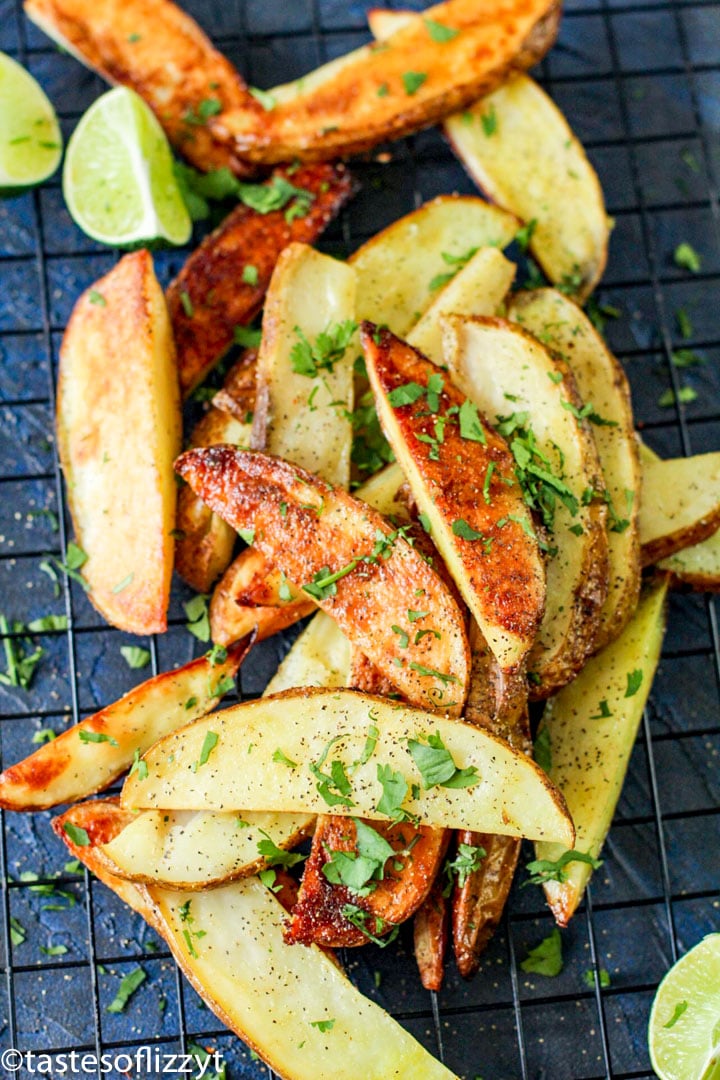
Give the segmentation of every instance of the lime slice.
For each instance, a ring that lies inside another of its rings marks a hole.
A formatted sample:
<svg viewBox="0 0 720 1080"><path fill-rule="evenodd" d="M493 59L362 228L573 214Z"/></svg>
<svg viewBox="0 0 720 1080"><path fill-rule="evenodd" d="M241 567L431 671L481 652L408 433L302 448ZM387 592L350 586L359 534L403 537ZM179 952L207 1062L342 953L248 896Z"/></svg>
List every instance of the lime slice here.
<svg viewBox="0 0 720 1080"><path fill-rule="evenodd" d="M720 1080L720 932L707 936L672 967L659 986L650 1015L648 1036L652 1067L662 1080Z"/></svg>
<svg viewBox="0 0 720 1080"><path fill-rule="evenodd" d="M62 138L53 106L37 82L22 66L5 54L0 52L0 191L10 193L41 182L49 177L57 169L62 153Z"/></svg>
<svg viewBox="0 0 720 1080"><path fill-rule="evenodd" d="M101 96L84 114L68 143L63 174L63 193L72 218L86 234L99 242L120 247L133 246L159 239L182 245L190 238L192 224L174 175L172 155L165 135L153 113L137 94L121 86Z"/></svg>

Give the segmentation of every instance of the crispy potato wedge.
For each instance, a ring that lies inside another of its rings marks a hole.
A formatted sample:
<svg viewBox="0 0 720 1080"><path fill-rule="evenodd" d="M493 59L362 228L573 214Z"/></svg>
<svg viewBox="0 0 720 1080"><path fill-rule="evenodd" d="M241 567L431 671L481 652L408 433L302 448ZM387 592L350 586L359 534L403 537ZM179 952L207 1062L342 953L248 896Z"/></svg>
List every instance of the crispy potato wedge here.
<svg viewBox="0 0 720 1080"><path fill-rule="evenodd" d="M547 563L547 596L545 612L538 636L528 656L532 697L547 697L573 678L594 645L601 612L607 594L608 570L605 504L596 498L586 504L583 495L605 489L590 426L577 416L583 405L568 367L552 357L534 338L513 324L497 319L448 317L445 359L457 383L492 422L514 413L520 431L532 431L540 456L530 458L530 467L545 473L540 497L549 501L553 522L551 556ZM526 462L525 450L533 443L528 434L517 448L520 461ZM556 495L559 480L562 499ZM513 448L519 436L513 432Z"/></svg>
<svg viewBox="0 0 720 1080"><path fill-rule="evenodd" d="M200 593L208 593L214 581L224 572L231 561L237 535L231 527L207 507L186 485L178 491L176 517L175 570L190 586ZM206 446L223 443L249 447L252 427L247 415L252 415L255 403L255 356L243 357L229 372L223 390L216 395L211 406L192 431L189 443L191 447ZM215 404L221 393L221 401Z"/></svg>
<svg viewBox="0 0 720 1080"><path fill-rule="evenodd" d="M444 975L444 961L449 935L448 905L443 893L442 882L436 878L430 893L415 915L413 931L415 957L423 987L428 990L440 991Z"/></svg>
<svg viewBox="0 0 720 1080"><path fill-rule="evenodd" d="M173 146L201 170L227 167L245 171L225 142L216 138L202 118L201 104L207 100L216 101L222 110L241 108L250 95L239 73L214 47L192 18L169 0L25 0L24 9L29 18L65 50L113 84L122 84L135 90L154 111Z"/></svg>
<svg viewBox="0 0 720 1080"><path fill-rule="evenodd" d="M209 124L216 138L226 139L241 159L262 164L293 160L329 160L360 151L431 125L455 109L460 109L496 87L515 72L525 70L539 60L552 45L559 25L560 7L552 0L519 0L478 8L476 0L449 0L428 9L425 15L461 32L442 44L434 41L423 23L402 27L385 44L385 48L369 45L357 51L350 62L332 67L329 79L316 73L308 90L279 103L267 113L258 102L243 103L210 119ZM421 73L425 78L408 80L408 73Z"/></svg>
<svg viewBox="0 0 720 1080"><path fill-rule="evenodd" d="M221 447L188 451L175 462L177 471L206 503L236 528L254 529L254 546L284 575L311 595L321 609L332 615L346 634L398 688L409 702L460 711L465 697L468 671L468 648L462 613L446 585L398 530L366 504L291 464L265 455ZM426 616L407 615L414 593L421 598ZM399 637L393 625L414 636L405 649L399 650ZM427 634L418 640L420 629L432 629L442 636Z"/></svg>
<svg viewBox="0 0 720 1080"><path fill-rule="evenodd" d="M658 563L658 569L671 574L671 584L672 588L688 589L693 591L720 592L720 529L706 540L686 548L663 560Z"/></svg>
<svg viewBox="0 0 720 1080"><path fill-rule="evenodd" d="M317 238L355 191L354 181L342 164L304 167L288 173L288 168L275 171L269 183L279 179L288 181L309 193L311 200L305 215L294 216L281 209L262 214L243 204L237 206L188 258L179 274L168 287L167 299L177 350L179 379L183 397L187 397L220 361L233 344L235 328L249 324L258 315L279 254L292 242L310 243ZM256 269L249 282L242 273L248 264Z"/></svg>
<svg viewBox="0 0 720 1080"><path fill-rule="evenodd" d="M57 440L77 542L88 556L82 570L91 601L109 623L130 633L145 634L165 631L171 578L177 489L171 466L181 443L181 421L174 346L166 305L148 251L142 250L127 255L77 301L61 344L57 399Z"/></svg>
<svg viewBox="0 0 720 1080"><path fill-rule="evenodd" d="M557 290L543 289L515 294L507 316L526 329L570 366L581 397L586 404L605 484L605 494L608 504L608 543L609 577L607 598L601 610L595 645L596 650L617 636L637 606L640 587L640 568L638 514L640 501L640 464L635 435L629 384L621 366L610 352L588 318L574 302Z"/></svg>
<svg viewBox="0 0 720 1080"><path fill-rule="evenodd" d="M153 925L169 946L181 970L218 1018L287 1080L356 1080L360 1074L368 1080L385 1080L389 1076L411 1076L431 1080L455 1080L453 1074L435 1059L383 1010L360 994L330 957L317 947L298 949L284 943L282 933L284 910L279 900L254 877L200 892L181 892L130 883L107 873L97 859L96 838L107 838L125 821L121 808L113 807L118 820L108 822L108 804L94 802L74 807L53 823L56 831L76 857ZM69 823L86 831L88 844L75 844L64 828ZM312 1024L332 1018L332 1029L321 1031ZM195 938L187 932L194 928L204 934ZM104 826L95 832L94 823L100 818Z"/></svg>
<svg viewBox="0 0 720 1080"><path fill-rule="evenodd" d="M70 728L20 762L7 768L0 776L0 807L15 810L39 810L84 798L106 787L132 765L136 753L142 753L160 737L210 711L224 693L223 684L234 676L250 648L252 640L246 639L229 650L226 659L215 665L203 656L180 668L164 673L142 683L115 703Z"/></svg>
<svg viewBox="0 0 720 1080"><path fill-rule="evenodd" d="M214 591L210 607L211 640L226 645L240 638L257 626L259 640L271 636L309 614L315 606L289 582L284 582L281 574L271 569L261 553L252 548L241 552ZM398 465L393 464L380 471L357 490L356 495L383 515L405 519L406 509L397 497L405 478ZM287 600L288 591L295 599Z"/></svg>
<svg viewBox="0 0 720 1080"><path fill-rule="evenodd" d="M538 766L500 739L470 725L373 696L342 689L324 690L303 688L246 703L202 719L159 741L144 756L148 774L141 781L137 770L127 778L122 795L123 806L133 809L282 810L288 812L327 813L388 821L392 815L377 809L384 790L376 767L390 768L406 780L408 790L401 807L425 825L465 828L572 843L574 830L560 797ZM425 739L438 733L458 769L476 768L480 779L470 787L409 788L421 779L407 744L407 739ZM319 761L330 770L329 755L344 766L348 782L348 799L352 805L328 805L309 766ZM379 731L372 754L361 763L371 725ZM193 773L191 767L211 741L216 749ZM279 760L278 749L299 767L293 769Z"/></svg>
<svg viewBox="0 0 720 1080"><path fill-rule="evenodd" d="M639 520L642 565L649 565L712 536L720 526L720 451L690 457L643 462Z"/></svg>
<svg viewBox="0 0 720 1080"><path fill-rule="evenodd" d="M266 688L266 694L271 695L288 689L300 687L345 687L349 678L351 647L349 642L332 618L323 612L318 612L295 641Z"/></svg>
<svg viewBox="0 0 720 1080"><path fill-rule="evenodd" d="M606 264L610 227L600 182L581 144L550 97L528 75L518 75L461 112L447 117L443 126L450 143L467 171L489 198L527 223L534 222L529 247L552 282L571 288L581 298L587 298L601 277ZM377 9L368 13L369 28L377 40L384 41L404 26L420 20L415 12ZM495 314L477 311L470 314Z"/></svg>
<svg viewBox="0 0 720 1080"><path fill-rule="evenodd" d="M320 475L328 483L348 488L350 480L351 424L354 352L350 347L355 325L355 273L350 266L317 252L305 244L294 243L287 246L278 259L267 294L263 316L263 332L258 361L258 380L252 446ZM322 356L319 368L309 353L318 341L326 343L331 353ZM339 338L332 335L347 329L348 334Z"/></svg>
<svg viewBox="0 0 720 1080"><path fill-rule="evenodd" d="M577 678L546 705L541 726L549 733L552 762L549 774L566 796L577 830L574 849L598 857L611 823L660 654L664 632L667 580L662 580L644 591L635 614L618 638L589 661ZM544 887L548 903L559 925L565 926L578 906L591 873L591 866L584 862L569 862L564 869L565 881L548 881ZM567 849L558 844L536 844L536 859L556 861Z"/></svg>
<svg viewBox="0 0 720 1080"><path fill-rule="evenodd" d="M544 567L528 512L514 476L514 461L506 443L474 412L476 430L472 430L473 416L467 419L469 435L461 427L465 398L431 363L391 333L365 323L361 335L369 375L384 430L409 481L415 499L431 525L431 535L463 597L502 667L518 667L532 645L542 617L544 601ZM441 391L427 391L431 378L437 380Z"/></svg>
<svg viewBox="0 0 720 1080"><path fill-rule="evenodd" d="M438 197L392 224L369 240L352 255L349 261L357 273L357 320L367 319L387 327L403 338L436 298L437 288L431 288L438 276L446 275L455 265L442 256L461 257L475 249L488 246L505 247L511 242L521 224L514 216L476 197L451 195Z"/></svg>
<svg viewBox="0 0 720 1080"><path fill-rule="evenodd" d="M98 854L110 872L131 881L190 891L211 887L254 874L268 866L267 860L258 853L258 843L268 836L281 851L293 848L312 830L315 818L307 814L241 813L174 811L143 811L132 819L116 837L99 847Z"/></svg>

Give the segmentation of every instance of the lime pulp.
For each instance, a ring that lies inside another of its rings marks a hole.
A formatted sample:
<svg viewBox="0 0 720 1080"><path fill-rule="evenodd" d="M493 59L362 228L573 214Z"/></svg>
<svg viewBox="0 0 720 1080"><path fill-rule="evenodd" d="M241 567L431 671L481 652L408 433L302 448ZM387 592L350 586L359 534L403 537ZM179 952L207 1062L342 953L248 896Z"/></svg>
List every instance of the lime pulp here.
<svg viewBox="0 0 720 1080"><path fill-rule="evenodd" d="M650 1015L648 1035L651 1061L654 1070L661 1080L720 1080L720 932L707 936L672 967L659 986Z"/></svg>
<svg viewBox="0 0 720 1080"><path fill-rule="evenodd" d="M0 53L0 192L13 193L44 181L57 169L62 153L62 137L53 106L35 79L18 63L4 53Z"/></svg>

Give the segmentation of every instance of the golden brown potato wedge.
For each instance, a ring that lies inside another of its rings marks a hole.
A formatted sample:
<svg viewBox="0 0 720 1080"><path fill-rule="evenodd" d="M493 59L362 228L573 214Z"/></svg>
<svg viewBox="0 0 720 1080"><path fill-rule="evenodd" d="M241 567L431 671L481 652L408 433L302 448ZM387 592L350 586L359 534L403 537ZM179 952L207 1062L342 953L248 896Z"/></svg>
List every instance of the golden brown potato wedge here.
<svg viewBox="0 0 720 1080"><path fill-rule="evenodd" d="M203 118L204 109L231 110L241 107L250 96L239 73L214 47L192 18L169 0L25 0L24 9L29 18L64 49L110 82L128 86L137 92L154 111L174 147L203 171L221 167L243 168L223 141L216 138Z"/></svg>
<svg viewBox="0 0 720 1080"><path fill-rule="evenodd" d="M484 831L571 843L575 832L559 795L536 764L490 733L452 718L350 690L301 688L245 703L204 718L158 741L143 757L148 769L129 774L122 791L123 806L134 809L261 810L320 813L385 821L412 816L419 824ZM408 744L408 739L442 752L437 736L455 766L448 779L467 786L420 785L433 779L415 763L423 757ZM386 792L387 768L399 774L397 791ZM339 775L347 795L341 800L335 799ZM330 782L317 777L323 767L329 770ZM461 778L456 771L471 770Z"/></svg>
<svg viewBox="0 0 720 1080"><path fill-rule="evenodd" d="M549 737L550 777L563 789L577 828L575 850L598 858L613 817L661 651L665 625L666 580L659 580L644 591L634 616L618 638L589 661L576 679L546 705L542 725ZM593 868L587 861L573 861L544 885L547 901L559 925L565 927L580 902ZM568 850L562 844L536 844L536 859L554 862Z"/></svg>
<svg viewBox="0 0 720 1080"><path fill-rule="evenodd" d="M706 540L686 548L659 562L657 567L662 570L671 574L671 587L695 591L720 592L720 529Z"/></svg>
<svg viewBox="0 0 720 1080"><path fill-rule="evenodd" d="M389 332L365 323L361 335L369 375L384 430L409 481L414 496L430 527L431 535L463 597L502 667L517 668L532 645L542 617L544 601L544 567L528 512L514 474L514 462L508 446L479 415L477 411L435 366Z"/></svg>
<svg viewBox="0 0 720 1080"><path fill-rule="evenodd" d="M350 266L313 250L306 244L292 243L281 253L272 276L263 311L263 331L258 360L258 380L252 446L316 473L329 483L348 488L350 482L351 422L355 344L355 273Z"/></svg>
<svg viewBox="0 0 720 1080"><path fill-rule="evenodd" d="M72 808L53 823L56 831L74 855L150 922L166 941L183 973L218 1018L287 1080L385 1080L389 1075L421 1077L425 1080L455 1080L453 1074L435 1059L384 1011L361 994L329 956L317 947L297 948L284 943L281 931L285 912L279 900L254 877L195 893L181 892L127 882L108 874L98 861L94 844L123 826L125 818L119 807L93 802ZM332 1020L331 1026L321 1031L316 1023Z"/></svg>
<svg viewBox="0 0 720 1080"><path fill-rule="evenodd" d="M638 516L640 500L640 465L628 382L623 370L587 317L573 301L555 289L543 289L516 294L508 310L508 317L526 329L570 366L591 425L602 471L608 508L608 552L609 566L608 595L602 608L594 649L598 649L618 635L636 608L640 587L640 565Z"/></svg>
<svg viewBox="0 0 720 1080"><path fill-rule="evenodd" d="M61 344L57 401L57 440L77 542L88 557L82 568L91 601L109 623L133 634L164 632L173 564L176 489L171 463L180 450L181 418L173 339L165 301L155 276L151 255L145 249L127 255L77 301Z"/></svg>
<svg viewBox="0 0 720 1080"><path fill-rule="evenodd" d="M524 478L524 487L551 533L548 540L546 612L528 659L531 697L547 697L575 675L594 645L601 610L607 594L607 538L605 529L606 505L593 494L604 489L597 453L589 425L580 415L583 405L568 367L548 353L539 342L517 326L500 319L448 317L445 358L457 383L482 411L511 441L517 469Z"/></svg>
<svg viewBox="0 0 720 1080"><path fill-rule="evenodd" d="M208 593L213 583L227 568L231 560L237 536L234 530L202 503L188 487L184 486L178 492L176 518L175 569L190 586L200 593ZM234 365L225 381L223 390L216 394L212 404L193 430L189 442L190 447L206 446L223 443L249 447L252 427L252 415L255 405L256 355L251 352Z"/></svg>
<svg viewBox="0 0 720 1080"><path fill-rule="evenodd" d="M601 277L606 263L610 225L599 180L580 142L553 101L528 75L518 75L461 112L447 117L442 127L464 167L490 199L532 225L529 242L532 251L551 281L571 290L581 298L588 297ZM377 9L369 12L368 21L374 37L382 42L405 25L420 19L414 12ZM479 311L468 314L495 314Z"/></svg>
<svg viewBox="0 0 720 1080"><path fill-rule="evenodd" d="M224 447L186 451L175 464L178 472L205 502L236 528L253 529L253 544L271 563L333 616L346 634L398 688L408 701L460 711L465 698L468 670L468 648L462 613L447 587L399 531L361 501L290 464L268 456ZM422 608L412 609L412 603L422 603ZM420 630L436 631L420 636Z"/></svg>
<svg viewBox="0 0 720 1080"><path fill-rule="evenodd" d="M308 193L306 213L295 215L282 208L262 214L243 204L237 206L188 258L179 274L168 287L167 300L176 343L180 384L183 397L187 397L204 379L232 346L236 327L248 325L258 315L279 254L292 242L309 243L316 239L355 191L354 182L343 164L276 170L268 183L288 182ZM255 273L244 273L247 266L253 266Z"/></svg>
<svg viewBox="0 0 720 1080"><path fill-rule="evenodd" d="M423 987L428 990L437 991L441 990L444 973L444 961L449 935L448 904L443 892L442 881L436 878L430 893L415 915L413 930L415 957Z"/></svg>
<svg viewBox="0 0 720 1080"><path fill-rule="evenodd" d="M478 248L490 246L505 248L512 240L521 224L514 216L474 196L442 195L395 222L369 240L352 255L349 261L357 274L357 320L367 319L387 327L403 338L438 296L438 279L445 278Z"/></svg>
<svg viewBox="0 0 720 1080"><path fill-rule="evenodd" d="M206 657L199 658L181 668L164 673L142 683L113 704L70 728L20 762L7 768L0 776L0 807L16 810L38 810L84 798L106 787L132 765L135 758L162 736L210 711L232 685L232 679L250 648L250 638L229 649L225 659L215 664Z"/></svg>
<svg viewBox="0 0 720 1080"><path fill-rule="evenodd" d="M717 531L720 524L720 451L690 457L643 462L639 523L641 551L643 565L648 565L709 538Z"/></svg>
<svg viewBox="0 0 720 1080"><path fill-rule="evenodd" d="M530 67L542 57L555 40L561 8L552 0L511 0L479 9L476 0L449 0L428 9L425 16L459 32L444 43L435 42L425 24L402 27L380 48L369 45L357 51L351 61L333 67L327 80L316 74L308 90L279 103L268 113L259 103L241 104L210 119L212 134L227 140L241 159L264 164L292 160L329 160L367 149L385 140L397 138L431 125L455 109L460 109L495 88L513 73Z"/></svg>

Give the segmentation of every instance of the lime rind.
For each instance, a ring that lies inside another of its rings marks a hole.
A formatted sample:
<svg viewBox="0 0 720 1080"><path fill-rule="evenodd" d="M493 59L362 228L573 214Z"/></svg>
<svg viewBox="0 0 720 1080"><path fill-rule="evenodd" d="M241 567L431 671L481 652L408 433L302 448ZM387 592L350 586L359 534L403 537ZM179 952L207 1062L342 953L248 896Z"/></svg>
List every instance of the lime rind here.
<svg viewBox="0 0 720 1080"><path fill-rule="evenodd" d="M648 1035L651 1064L660 1080L720 1080L720 932L707 936L672 967L660 984L650 1014Z"/></svg>
<svg viewBox="0 0 720 1080"><path fill-rule="evenodd" d="M0 53L0 193L14 194L44 181L56 171L62 155L62 136L53 106L41 87L29 72L16 61L4 53Z"/></svg>
<svg viewBox="0 0 720 1080"><path fill-rule="evenodd" d="M149 107L131 90L120 87L106 93L93 104L82 117L68 144L63 175L63 192L70 214L81 229L96 241L113 246L126 247L161 240L177 245L185 244L191 236L192 224L174 174L172 154L163 130Z"/></svg>

